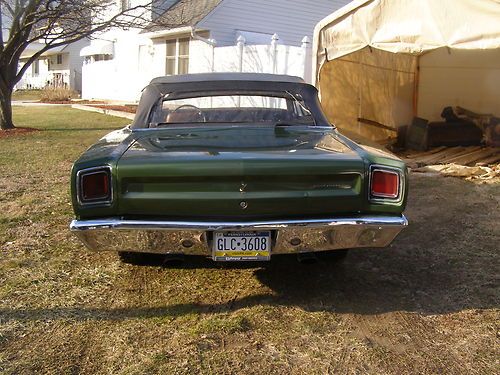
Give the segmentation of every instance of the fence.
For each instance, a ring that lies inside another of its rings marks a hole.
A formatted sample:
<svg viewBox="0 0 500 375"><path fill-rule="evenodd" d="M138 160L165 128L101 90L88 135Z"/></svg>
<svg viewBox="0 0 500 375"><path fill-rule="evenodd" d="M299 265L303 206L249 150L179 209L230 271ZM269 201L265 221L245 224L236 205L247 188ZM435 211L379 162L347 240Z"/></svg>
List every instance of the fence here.
<svg viewBox="0 0 500 375"><path fill-rule="evenodd" d="M261 45L248 45L242 35L234 46L217 47L214 41L192 39L190 43L189 66L189 73L222 72L247 72L285 74L299 76L311 83L312 63L311 44L308 37L303 38L301 46L290 46L279 44L279 35L273 34L269 44ZM85 63L82 72L82 97L88 99L95 98L128 101L138 100L141 90L150 80L156 76L164 74L166 57L164 42L148 46L136 46L137 58L131 59L130 48L127 52L128 58L120 59L119 54L111 60Z"/></svg>
<svg viewBox="0 0 500 375"><path fill-rule="evenodd" d="M303 77L307 82L311 82L312 64L311 44L308 37L304 37L300 47L283 45L279 44L279 36L275 33L270 40L270 44L264 45L247 45L244 37L240 35L235 46L220 47L212 46L212 57L201 59L197 58L190 62L190 72L251 72L262 73L285 74Z"/></svg>
<svg viewBox="0 0 500 375"><path fill-rule="evenodd" d="M16 89L42 89L48 87L64 87L66 88L70 86L70 78L69 71L59 72L43 72L36 76L25 74L21 80L16 84Z"/></svg>

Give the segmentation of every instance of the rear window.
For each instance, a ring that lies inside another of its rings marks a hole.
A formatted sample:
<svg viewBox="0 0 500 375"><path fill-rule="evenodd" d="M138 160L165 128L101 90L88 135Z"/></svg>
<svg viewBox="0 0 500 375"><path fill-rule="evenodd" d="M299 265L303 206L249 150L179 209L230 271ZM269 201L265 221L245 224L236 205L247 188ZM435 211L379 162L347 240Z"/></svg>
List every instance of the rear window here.
<svg viewBox="0 0 500 375"><path fill-rule="evenodd" d="M215 93L202 95L196 94L171 94L164 97L160 106L155 109L149 126L166 126L178 124L244 124L250 123L257 124L315 125L315 123L310 111L299 95L285 92L268 95L251 93L222 95Z"/></svg>

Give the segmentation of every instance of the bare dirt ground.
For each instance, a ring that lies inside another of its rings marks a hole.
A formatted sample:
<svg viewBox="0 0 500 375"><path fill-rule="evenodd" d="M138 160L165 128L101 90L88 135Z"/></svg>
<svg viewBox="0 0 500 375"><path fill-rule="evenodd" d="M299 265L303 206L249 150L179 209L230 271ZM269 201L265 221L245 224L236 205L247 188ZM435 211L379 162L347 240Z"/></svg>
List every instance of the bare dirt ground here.
<svg viewBox="0 0 500 375"><path fill-rule="evenodd" d="M499 305L500 184L477 185L460 179L412 174L408 216L411 224L388 249L354 249L342 264L322 262L310 265L300 265L294 257L276 257L266 266L226 266L197 259L180 267L163 267L158 263L143 267L121 264L115 254L89 252L66 230L71 214L68 195L69 169L72 161L106 126L96 121L103 115L87 114L93 118L77 129L63 129L59 126L22 137L0 140L0 372L7 374L56 373L115 374L267 373L290 374L497 374L499 367ZM65 137L65 148L59 147L54 137Z"/></svg>
<svg viewBox="0 0 500 375"><path fill-rule="evenodd" d="M34 131L38 131L38 129L24 127L20 127L20 128L11 129L7 130L0 130L0 138L2 138L12 136L16 136L24 134L27 134Z"/></svg>

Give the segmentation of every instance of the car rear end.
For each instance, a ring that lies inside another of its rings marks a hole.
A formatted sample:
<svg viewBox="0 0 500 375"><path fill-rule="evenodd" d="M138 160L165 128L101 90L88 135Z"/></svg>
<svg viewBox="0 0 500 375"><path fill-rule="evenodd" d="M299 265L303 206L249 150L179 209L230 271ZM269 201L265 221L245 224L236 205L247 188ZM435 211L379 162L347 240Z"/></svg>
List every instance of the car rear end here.
<svg viewBox="0 0 500 375"><path fill-rule="evenodd" d="M70 227L90 249L169 254L192 254L209 256L218 261L266 260L275 254L312 252L360 247L386 247L407 224L403 212L406 194L406 168L402 162L391 156L369 152L342 136L329 124L320 107L316 89L296 77L252 74L202 74L157 78L144 90L130 134L119 144L98 146L75 164L73 175L73 203L77 217Z"/></svg>
<svg viewBox="0 0 500 375"><path fill-rule="evenodd" d="M161 144L160 138L167 138L172 131L142 132L113 166L83 168L75 173L76 207L78 218L70 226L89 248L98 251L104 250L166 254L204 255L219 261L267 260L274 254L313 252L361 247L383 247L388 245L408 222L403 215L406 188L404 164L395 160L379 165L360 150L353 150L339 140L332 129L291 131L288 135L293 144L282 147L269 145L243 150L237 146L221 148L216 152L199 151L194 145L179 148ZM242 133L247 145L276 133L260 129L250 129ZM233 130L225 129L216 134L224 140ZM317 147L318 140L330 146Z"/></svg>

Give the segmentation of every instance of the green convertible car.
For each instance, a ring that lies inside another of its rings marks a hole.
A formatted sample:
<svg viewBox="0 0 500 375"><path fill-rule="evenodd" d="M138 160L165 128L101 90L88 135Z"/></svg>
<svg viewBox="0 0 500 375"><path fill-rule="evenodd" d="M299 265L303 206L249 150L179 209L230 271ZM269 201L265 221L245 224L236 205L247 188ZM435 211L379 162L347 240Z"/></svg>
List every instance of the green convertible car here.
<svg viewBox="0 0 500 375"><path fill-rule="evenodd" d="M133 254L147 253L181 255L204 255L216 261L238 261L269 260L273 255L286 253L309 254L328 251L336 255L345 255L348 249L360 247L383 247L389 245L408 222L403 214L407 193L407 170L404 163L390 154L358 145L338 132L327 120L321 109L316 88L296 77L265 74L239 73L211 73L155 78L144 90L132 125L108 134L84 153L74 164L71 177L72 201L76 217L70 228L89 249L118 251L125 260Z"/></svg>

